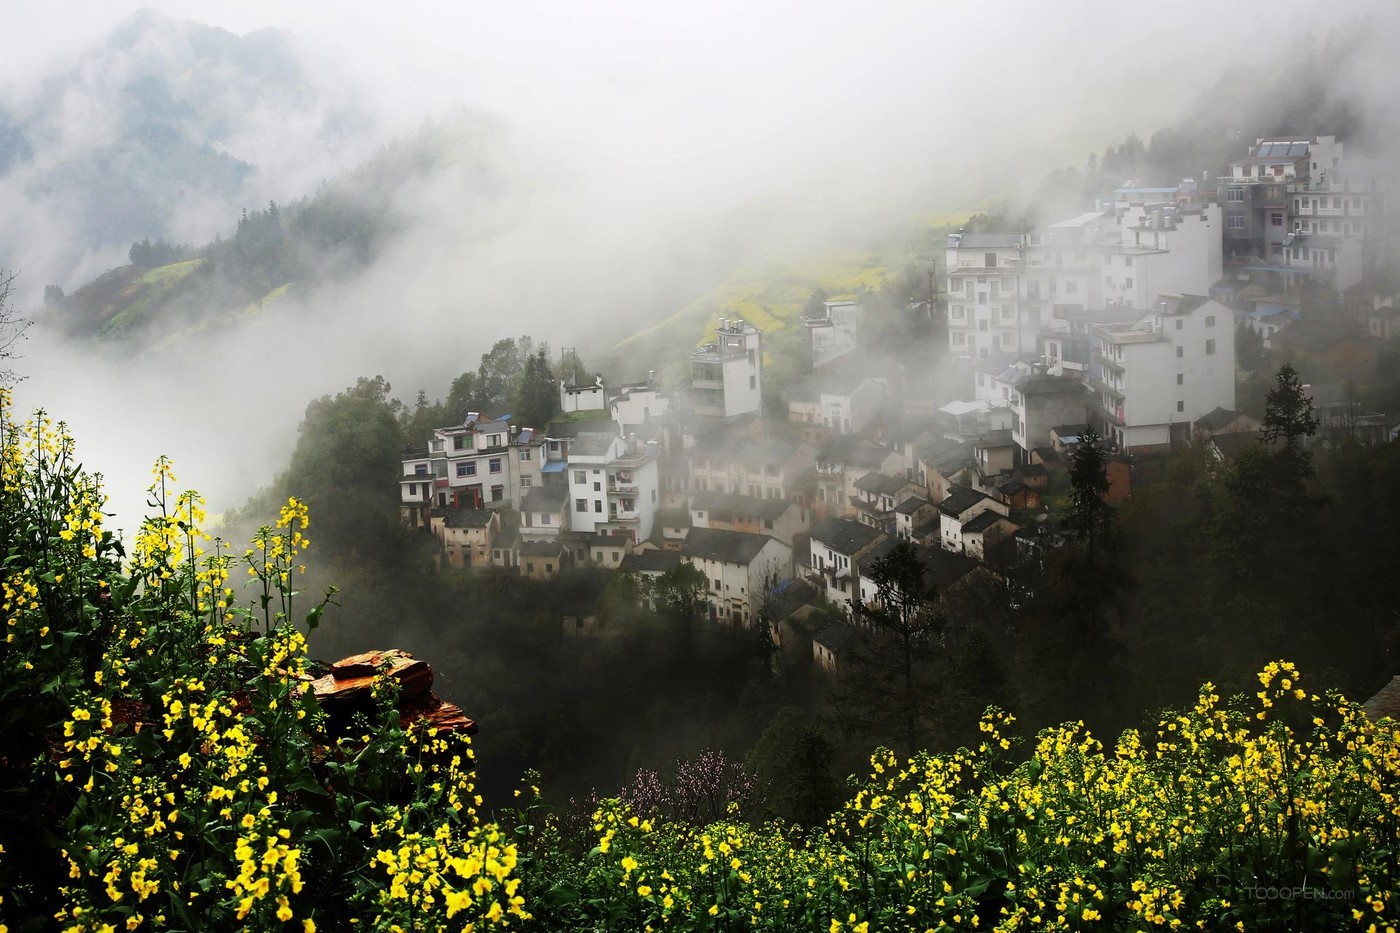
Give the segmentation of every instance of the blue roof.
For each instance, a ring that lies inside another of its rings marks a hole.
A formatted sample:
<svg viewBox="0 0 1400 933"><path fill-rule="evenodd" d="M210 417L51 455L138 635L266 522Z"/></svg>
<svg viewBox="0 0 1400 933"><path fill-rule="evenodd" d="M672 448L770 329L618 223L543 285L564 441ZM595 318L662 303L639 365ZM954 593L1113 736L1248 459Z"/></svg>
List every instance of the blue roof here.
<svg viewBox="0 0 1400 933"><path fill-rule="evenodd" d="M546 461L541 468L541 473L555 473L567 471L567 462L562 460L554 460L552 461Z"/></svg>

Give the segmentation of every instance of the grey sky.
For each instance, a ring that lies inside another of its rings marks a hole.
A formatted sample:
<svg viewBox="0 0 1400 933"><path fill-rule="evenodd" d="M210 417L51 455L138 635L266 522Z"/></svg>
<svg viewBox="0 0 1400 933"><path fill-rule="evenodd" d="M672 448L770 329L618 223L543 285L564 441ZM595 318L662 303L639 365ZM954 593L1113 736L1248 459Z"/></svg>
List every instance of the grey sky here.
<svg viewBox="0 0 1400 933"><path fill-rule="evenodd" d="M29 346L29 361L40 370L21 390L21 403L44 405L75 423L93 461L123 487L138 484L157 453L173 453L185 476L233 505L283 463L307 400L340 390L360 375L386 374L405 399L421 386L440 394L449 375L470 368L495 339L527 333L556 347L598 340L598 321L650 322L675 311L655 297L677 291L667 277L694 266L715 219L754 203L782 202L788 212L760 237L767 246L789 235L806 247L856 213L898 225L936 211L971 209L1034 185L1049 168L1074 163L1133 132L1146 134L1180 117L1183 107L1243 55L1278 49L1298 35L1365 12L1378 16L1377 30L1395 38L1400 4L1335 1L1142 4L1080 0L987 2L634 2L310 2L155 0L149 8L242 33L270 26L290 30L315 70L377 117L383 139L461 106L494 112L528 141L541 163L517 166L524 177L511 228L482 248L447 188L420 192L424 228L364 275L291 319L252 326L239 339L192 347L158 367L112 368L63 348ZM12 10L0 73L0 101L28 94L43 75L76 60L134 10L106 0L61 0ZM1339 78L1390 100L1400 82L1389 54ZM339 152L296 168L308 185L359 159L359 153ZM248 145L275 154L295 127L267 126ZM154 420L138 438L128 428L136 411Z"/></svg>

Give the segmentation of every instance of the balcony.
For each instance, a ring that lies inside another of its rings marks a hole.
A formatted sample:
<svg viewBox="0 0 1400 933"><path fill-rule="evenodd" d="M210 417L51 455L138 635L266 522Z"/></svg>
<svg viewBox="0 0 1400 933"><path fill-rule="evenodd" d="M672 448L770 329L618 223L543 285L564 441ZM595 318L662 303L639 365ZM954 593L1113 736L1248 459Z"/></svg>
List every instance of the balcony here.
<svg viewBox="0 0 1400 933"><path fill-rule="evenodd" d="M610 511L608 521L620 523L636 523L640 522L641 514L636 511L627 511L619 510L617 511Z"/></svg>
<svg viewBox="0 0 1400 933"><path fill-rule="evenodd" d="M1093 389L1102 393L1121 402L1126 397L1123 391L1110 382L1100 379L1092 379L1090 383Z"/></svg>
<svg viewBox="0 0 1400 933"><path fill-rule="evenodd" d="M613 496L635 496L639 490L635 483L609 483L607 490L608 495Z"/></svg>
<svg viewBox="0 0 1400 933"><path fill-rule="evenodd" d="M1114 358L1106 354L1100 349L1093 350L1093 359L1100 364L1121 373L1125 371L1122 361Z"/></svg>

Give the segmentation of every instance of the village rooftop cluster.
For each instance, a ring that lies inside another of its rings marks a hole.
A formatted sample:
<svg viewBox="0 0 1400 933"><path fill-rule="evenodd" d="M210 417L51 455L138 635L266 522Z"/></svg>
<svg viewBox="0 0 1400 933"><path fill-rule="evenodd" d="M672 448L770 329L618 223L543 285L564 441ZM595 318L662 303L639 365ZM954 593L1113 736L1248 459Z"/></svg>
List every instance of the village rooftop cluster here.
<svg viewBox="0 0 1400 933"><path fill-rule="evenodd" d="M814 607L860 608L878 599L868 568L902 540L917 546L928 580L946 591L974 573L997 573L1060 541L1047 501L1068 491L1068 459L1087 431L1098 433L1110 452L1108 502L1127 497L1138 460L1196 444L1224 461L1255 438L1259 422L1236 409L1236 332L1243 324L1280 357L1306 361L1335 375L1335 382L1309 386L1325 440L1341 430L1367 444L1396 436L1385 414L1356 411L1342 385L1375 369L1377 344L1400 333L1400 308L1373 275L1385 250L1385 193L1374 177L1348 175L1341 144L1329 136L1260 139L1219 178L1186 179L1172 188L1125 184L1081 214L1023 233L949 233L941 301L924 307L945 324L947 354L930 352L925 365L875 360L863 345L860 297L826 301L823 315L800 320L807 337L807 376L787 393L785 411L764 411L764 333L743 319L720 318L713 339L690 352L690 379L664 390L651 378L637 384L559 383L559 419L547 425L520 425L507 413L471 412L462 424L437 428L425 446L405 453L399 491L402 520L437 537L443 564L552 580L580 565L659 577L685 561L702 572L712 621L752 627L762 608L780 605L779 622L799 620ZM807 634L817 663L833 670L856 629L843 622ZM1300 297L1311 281L1342 295L1347 319L1308 319ZM957 375L957 400L938 405L933 394L933 368L950 366ZM587 599L564 620L568 632L591 632L597 619Z"/></svg>

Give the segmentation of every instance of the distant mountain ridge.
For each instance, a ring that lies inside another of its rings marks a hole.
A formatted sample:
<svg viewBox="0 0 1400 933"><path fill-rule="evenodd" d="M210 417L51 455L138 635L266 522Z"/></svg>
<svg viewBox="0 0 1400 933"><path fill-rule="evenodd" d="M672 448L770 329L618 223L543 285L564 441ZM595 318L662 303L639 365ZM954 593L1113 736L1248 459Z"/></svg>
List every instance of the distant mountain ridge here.
<svg viewBox="0 0 1400 933"><path fill-rule="evenodd" d="M330 99L324 81L308 72L289 33L269 28L244 35L143 10L124 20L103 43L39 81L32 92L11 91L0 111L0 198L7 206L7 223L0 231L0 267L21 269L30 292L53 281L68 286L112 265L135 240L161 238L198 242L210 236L244 205L264 204L280 186L310 188L314 180L289 181L278 167L266 164L270 156L314 170L331 165L336 148L369 151L370 120L352 104ZM296 127L297 138L272 141L268 131Z"/></svg>

